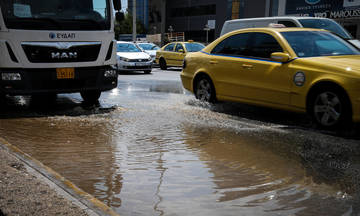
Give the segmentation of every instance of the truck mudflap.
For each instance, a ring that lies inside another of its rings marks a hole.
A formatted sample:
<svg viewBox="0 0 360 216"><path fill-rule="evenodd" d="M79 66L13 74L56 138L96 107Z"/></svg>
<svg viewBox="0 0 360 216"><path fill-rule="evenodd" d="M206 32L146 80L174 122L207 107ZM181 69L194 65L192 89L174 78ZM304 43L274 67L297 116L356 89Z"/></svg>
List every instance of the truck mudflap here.
<svg viewBox="0 0 360 216"><path fill-rule="evenodd" d="M117 87L117 72L110 66L103 66L99 67L64 68L48 68L26 69L0 69L0 93L11 95L30 95L48 93L72 93L92 90L103 91L110 90Z"/></svg>

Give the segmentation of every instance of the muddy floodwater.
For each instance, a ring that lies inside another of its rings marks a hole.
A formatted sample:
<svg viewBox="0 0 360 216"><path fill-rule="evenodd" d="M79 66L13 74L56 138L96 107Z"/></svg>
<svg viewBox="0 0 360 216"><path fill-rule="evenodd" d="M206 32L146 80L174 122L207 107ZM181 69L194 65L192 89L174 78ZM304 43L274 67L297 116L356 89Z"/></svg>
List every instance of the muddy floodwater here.
<svg viewBox="0 0 360 216"><path fill-rule="evenodd" d="M273 123L266 123L227 112L233 106L226 103L214 106L198 102L192 95L184 93L177 83L144 84L121 81L118 88L103 95L100 102L100 107L87 108L81 107L79 95L60 95L52 108L46 110L34 108L10 108L2 112L0 120L0 136L61 174L84 190L110 206L121 215L215 215L360 215L359 189L360 167L358 140L339 137L297 127ZM266 114L259 110L259 115L281 115L282 112L270 111ZM27 100L21 97L12 100L23 100Z"/></svg>

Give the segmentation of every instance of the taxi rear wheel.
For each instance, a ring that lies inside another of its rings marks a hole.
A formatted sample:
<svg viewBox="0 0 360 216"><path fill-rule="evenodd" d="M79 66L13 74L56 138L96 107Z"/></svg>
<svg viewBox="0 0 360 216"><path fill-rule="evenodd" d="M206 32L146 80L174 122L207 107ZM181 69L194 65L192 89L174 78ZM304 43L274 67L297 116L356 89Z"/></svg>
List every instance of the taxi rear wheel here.
<svg viewBox="0 0 360 216"><path fill-rule="evenodd" d="M338 129L341 127L348 126L351 122L351 118L352 114L351 105L346 93L339 89L335 88L331 88L329 89L319 89L312 94L310 101L310 106L309 108L314 122L319 126L326 129Z"/></svg>
<svg viewBox="0 0 360 216"><path fill-rule="evenodd" d="M167 65L166 62L164 58L161 58L159 61L160 68L163 70L166 70L167 69Z"/></svg>
<svg viewBox="0 0 360 216"><path fill-rule="evenodd" d="M195 97L200 100L212 103L215 102L216 95L214 86L210 78L206 76L201 76L201 77L197 79L195 89Z"/></svg>

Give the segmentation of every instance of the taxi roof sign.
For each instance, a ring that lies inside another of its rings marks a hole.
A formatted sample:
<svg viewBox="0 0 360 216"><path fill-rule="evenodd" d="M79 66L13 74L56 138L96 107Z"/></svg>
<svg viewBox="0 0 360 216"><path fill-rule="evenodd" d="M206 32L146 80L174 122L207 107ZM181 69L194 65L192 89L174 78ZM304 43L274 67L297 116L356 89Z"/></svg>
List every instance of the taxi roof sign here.
<svg viewBox="0 0 360 216"><path fill-rule="evenodd" d="M270 23L268 26L268 27L275 28L284 28L287 27L283 24L274 23Z"/></svg>

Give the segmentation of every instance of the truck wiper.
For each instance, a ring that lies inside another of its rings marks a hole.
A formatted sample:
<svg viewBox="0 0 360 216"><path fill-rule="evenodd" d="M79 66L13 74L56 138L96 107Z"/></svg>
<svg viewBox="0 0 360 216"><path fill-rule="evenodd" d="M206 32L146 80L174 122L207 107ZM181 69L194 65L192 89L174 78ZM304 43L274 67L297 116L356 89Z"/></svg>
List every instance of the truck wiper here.
<svg viewBox="0 0 360 216"><path fill-rule="evenodd" d="M54 19L47 17L19 17L15 19L9 19L9 20L14 22L15 21L24 21L28 22L26 21L32 22L43 21L51 24L56 27L61 29L62 26L61 25L56 19Z"/></svg>
<svg viewBox="0 0 360 216"><path fill-rule="evenodd" d="M92 25L97 25L95 26L101 29L104 27L97 21L92 19L64 19L64 21L69 21L80 22L84 22L88 23Z"/></svg>

